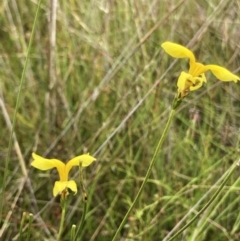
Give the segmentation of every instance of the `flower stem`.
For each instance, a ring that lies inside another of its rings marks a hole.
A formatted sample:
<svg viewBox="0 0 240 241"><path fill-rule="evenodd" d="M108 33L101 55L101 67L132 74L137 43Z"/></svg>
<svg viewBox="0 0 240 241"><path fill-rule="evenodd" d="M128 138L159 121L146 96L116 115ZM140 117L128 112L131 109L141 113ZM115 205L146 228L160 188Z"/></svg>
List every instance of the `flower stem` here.
<svg viewBox="0 0 240 241"><path fill-rule="evenodd" d="M65 222L66 207L66 196L63 194L61 198L61 204L62 210L61 219L59 231L57 239L57 241L60 241L61 235L63 230L64 220Z"/></svg>
<svg viewBox="0 0 240 241"><path fill-rule="evenodd" d="M169 239L168 240L168 241L172 241L174 239L178 236L185 230L201 215L213 202L217 197L225 185L228 180L231 176L235 170L236 168L240 166L240 159L233 167L229 172L218 189L217 190L212 197L198 213L182 228L174 235Z"/></svg>
<svg viewBox="0 0 240 241"><path fill-rule="evenodd" d="M76 233L74 237L74 241L76 241L80 231L82 228L84 224L86 214L87 210L87 194L86 190L84 186L83 176L82 169L82 163L80 160L79 167L79 172L80 186L82 193L83 200L84 206L83 213L81 218L80 223L77 229Z"/></svg>
<svg viewBox="0 0 240 241"><path fill-rule="evenodd" d="M23 236L22 238L23 234L23 227L25 223L27 217L27 213L25 212L23 212L23 213L20 225L19 233L19 237L18 241L22 241L22 240Z"/></svg>
<svg viewBox="0 0 240 241"><path fill-rule="evenodd" d="M84 205L84 207L83 212L79 226L78 226L74 240L75 241L77 240L77 236L79 235L80 230L82 230L84 223L87 210L87 203L85 200Z"/></svg>
<svg viewBox="0 0 240 241"><path fill-rule="evenodd" d="M27 232L27 236L26 241L29 241L30 239L32 225L33 219L33 214L30 213L28 216L29 220L28 228Z"/></svg>
<svg viewBox="0 0 240 241"><path fill-rule="evenodd" d="M169 129L170 125L172 121L177 107L176 108L174 104L173 107L171 110L171 112L168 120L164 130L158 143L153 156L151 160L150 164L143 182L132 204L125 215L113 238L112 241L116 241L117 238L119 234L126 222L131 212L139 199L140 196L148 180L151 173L153 167L157 159L158 154L160 150L165 139L167 133ZM176 99L175 97L174 102Z"/></svg>
<svg viewBox="0 0 240 241"><path fill-rule="evenodd" d="M71 232L71 241L74 241L75 237L76 233L75 235L76 231L76 225L74 225L76 224L72 225Z"/></svg>

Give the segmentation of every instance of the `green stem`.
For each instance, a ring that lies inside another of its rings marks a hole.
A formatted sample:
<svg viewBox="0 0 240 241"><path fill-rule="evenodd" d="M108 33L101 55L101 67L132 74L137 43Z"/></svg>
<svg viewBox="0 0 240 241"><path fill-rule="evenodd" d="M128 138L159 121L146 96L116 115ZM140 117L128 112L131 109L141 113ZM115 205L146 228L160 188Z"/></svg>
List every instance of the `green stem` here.
<svg viewBox="0 0 240 241"><path fill-rule="evenodd" d="M82 216L80 222L80 223L77 229L74 241L78 240L77 239L78 234L79 235L80 230L82 230L84 223L87 210L87 203L85 200L84 205L84 207Z"/></svg>
<svg viewBox="0 0 240 241"><path fill-rule="evenodd" d="M25 213L24 211L23 213L20 225L19 233L19 237L18 241L22 241L22 236L23 232L22 234L23 226L24 226L27 215L26 211Z"/></svg>
<svg viewBox="0 0 240 241"><path fill-rule="evenodd" d="M172 109L168 120L164 130L160 139L158 143L151 161L145 177L143 182L132 204L128 210L122 221L115 234L112 240L112 241L116 241L117 238L119 234L126 222L130 214L137 202L146 184L151 173L153 167L157 159L158 154L165 139L167 133L169 129L171 123L173 119L176 109L175 105L173 105L174 108ZM176 99L175 97L175 99L174 102Z"/></svg>
<svg viewBox="0 0 240 241"><path fill-rule="evenodd" d="M75 241L74 240L76 233L76 225L72 225L71 232L71 241Z"/></svg>
<svg viewBox="0 0 240 241"><path fill-rule="evenodd" d="M80 161L79 164L79 172L80 186L82 194L84 206L83 213L81 218L80 223L77 229L76 234L74 237L74 241L76 241L80 231L82 228L84 224L86 214L87 210L87 194L86 190L84 186L83 176L82 169L82 161Z"/></svg>
<svg viewBox="0 0 240 241"><path fill-rule="evenodd" d="M33 214L30 213L29 216L29 222L28 226L27 235L26 241L29 241L30 239L32 224L33 218Z"/></svg>
<svg viewBox="0 0 240 241"><path fill-rule="evenodd" d="M81 190L83 199L83 202L87 202L87 194L86 190L84 186L83 176L82 169L82 161L80 161L79 166L79 171L80 185Z"/></svg>
<svg viewBox="0 0 240 241"><path fill-rule="evenodd" d="M202 209L182 228L173 236L169 239L167 240L170 241L177 237L178 236L194 222L206 209L210 206L220 193L223 188L228 180L231 176L232 174L235 170L240 164L240 161L238 161L229 172L226 177L223 181L219 188L217 190L212 197Z"/></svg>
<svg viewBox="0 0 240 241"><path fill-rule="evenodd" d="M66 209L66 197L64 194L62 198L61 196L61 202L62 210L61 219L59 231L57 239L57 241L60 241L61 236L63 229L65 219Z"/></svg>
<svg viewBox="0 0 240 241"><path fill-rule="evenodd" d="M4 196L6 181L8 173L8 169L10 158L11 151L13 142L13 138L16 121L16 117L18 112L20 101L21 94L27 68L29 57L33 40L34 34L35 34L36 26L39 14L40 7L42 2L42 0L39 0L37 9L34 21L32 30L28 47L27 52L25 63L23 69L18 92L14 114L13 118L12 127L9 140L7 156L6 158L5 165L4 175L2 183L2 193L0 201L0 224L2 221L2 212L3 208Z"/></svg>

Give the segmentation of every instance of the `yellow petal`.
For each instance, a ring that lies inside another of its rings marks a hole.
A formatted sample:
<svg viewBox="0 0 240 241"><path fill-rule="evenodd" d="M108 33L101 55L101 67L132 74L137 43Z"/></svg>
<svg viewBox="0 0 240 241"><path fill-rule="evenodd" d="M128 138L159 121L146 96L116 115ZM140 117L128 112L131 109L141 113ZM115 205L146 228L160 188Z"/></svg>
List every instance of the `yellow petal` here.
<svg viewBox="0 0 240 241"><path fill-rule="evenodd" d="M206 79L204 74L203 74L199 77L194 77L188 73L182 71L178 79L177 86L178 86L178 90L179 98L182 98L186 96L191 91L197 90L198 89L202 86L203 82L206 82Z"/></svg>
<svg viewBox="0 0 240 241"><path fill-rule="evenodd" d="M34 167L41 170L46 170L51 169L55 167L59 170L58 171L63 169L65 168L65 164L59 160L55 159L47 159L40 156L34 153L32 153L32 156L34 160L31 164Z"/></svg>
<svg viewBox="0 0 240 241"><path fill-rule="evenodd" d="M175 58L189 58L190 60L190 64L196 63L195 62L195 57L193 53L187 48L181 45L175 43L169 42L164 42L161 46L168 54Z"/></svg>
<svg viewBox="0 0 240 241"><path fill-rule="evenodd" d="M88 166L94 161L96 161L96 159L88 154L85 154L78 156L72 159L66 164L66 168L67 172L68 173L73 166L79 166L80 161L82 162L82 166L84 167Z"/></svg>
<svg viewBox="0 0 240 241"><path fill-rule="evenodd" d="M209 70L213 71L212 72L219 80L224 81L232 81L237 82L240 78L236 75L235 75L225 68L217 65L206 65L205 68L206 66Z"/></svg>
<svg viewBox="0 0 240 241"><path fill-rule="evenodd" d="M200 75L204 73L209 69L207 68L206 67L206 66L200 63L196 62L194 64L190 64L189 74L190 74L194 77L198 77Z"/></svg>
<svg viewBox="0 0 240 241"><path fill-rule="evenodd" d="M67 187L73 191L75 196L76 192L77 194L77 186L75 181L73 180L69 180L68 183Z"/></svg>
<svg viewBox="0 0 240 241"><path fill-rule="evenodd" d="M192 91L198 89L202 86L203 82L206 82L206 79L204 74L203 74L199 77L193 77L189 74L185 72L181 72L180 76L179 76L177 84L179 91L188 90Z"/></svg>
<svg viewBox="0 0 240 241"><path fill-rule="evenodd" d="M206 83L207 81L205 75L206 74L201 74L203 75L200 75L202 79L203 80L201 81Z"/></svg>
<svg viewBox="0 0 240 241"><path fill-rule="evenodd" d="M177 84L178 88L178 89L180 92L187 88L190 88L191 84L191 82L192 76L189 74L185 72L181 72L180 76L179 76Z"/></svg>
<svg viewBox="0 0 240 241"><path fill-rule="evenodd" d="M69 180L71 181L60 182L62 181L56 181L54 185L53 192L53 196L58 196L56 195L60 194L67 188L71 189L76 195L77 191L77 186L75 181L73 180Z"/></svg>
<svg viewBox="0 0 240 241"><path fill-rule="evenodd" d="M203 84L203 82L206 82L206 79L204 74L201 75L203 76L198 77L194 77L193 85L191 86L190 87L190 91L193 91L199 89Z"/></svg>

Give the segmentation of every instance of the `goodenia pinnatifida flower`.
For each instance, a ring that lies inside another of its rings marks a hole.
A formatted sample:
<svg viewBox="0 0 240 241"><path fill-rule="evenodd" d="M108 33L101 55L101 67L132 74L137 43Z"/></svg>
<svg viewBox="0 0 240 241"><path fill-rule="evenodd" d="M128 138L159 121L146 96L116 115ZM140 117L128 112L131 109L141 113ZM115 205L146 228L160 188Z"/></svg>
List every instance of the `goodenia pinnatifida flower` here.
<svg viewBox="0 0 240 241"><path fill-rule="evenodd" d="M36 168L44 171L49 169L56 168L59 174L60 180L55 182L53 190L53 196L57 196L58 194L62 194L63 191L67 190L67 188L71 189L76 195L77 191L77 186L75 181L73 180L68 180L69 171L71 170L73 166L79 166L81 161L81 166L84 167L89 166L94 161L96 161L96 159L88 154L84 154L79 156L77 156L70 160L66 164L61 161L57 159L47 159L40 156L34 153L32 153L33 161L31 165Z"/></svg>
<svg viewBox="0 0 240 241"><path fill-rule="evenodd" d="M219 80L224 81L232 81L237 82L240 78L236 75L235 75L225 68L220 66L211 64L207 65L197 62L195 57L192 51L185 47L181 45L175 43L169 42L164 42L161 46L169 55L175 58L189 58L189 71L187 72L182 71L178 79L177 85L178 87L178 98L181 99L187 95L191 91L197 90L202 86L205 81L206 83L206 78L204 73L210 70Z"/></svg>

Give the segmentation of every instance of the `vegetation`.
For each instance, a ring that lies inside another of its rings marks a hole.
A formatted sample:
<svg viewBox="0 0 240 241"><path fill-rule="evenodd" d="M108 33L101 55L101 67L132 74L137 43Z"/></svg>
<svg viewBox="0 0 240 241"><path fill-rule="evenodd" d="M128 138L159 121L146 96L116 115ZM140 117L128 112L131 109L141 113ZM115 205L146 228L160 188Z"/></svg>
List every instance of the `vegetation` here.
<svg viewBox="0 0 240 241"><path fill-rule="evenodd" d="M42 172L31 166L33 152L46 158L55 158L66 162L76 156L89 153L98 160L82 171L88 202L84 202L79 182L78 168L74 167L69 175L78 185L78 193L67 195L66 214L61 240L70 240L72 225L80 226L82 216L86 213L85 220L77 238L84 241L111 241L135 198L143 181L170 114L172 103L177 92L177 80L181 72L188 69L188 59L179 61L166 54L161 47L162 42L171 41L186 46L194 52L197 59L202 63L222 65L239 76L240 62L239 33L239 16L240 6L237 1L224 0L196 1L183 0L117 1L104 0L94 1L58 1L56 12L56 29L54 25L54 4L56 0L42 1L38 17L36 13L39 1L13 0L0 2L0 121L1 127L0 152L2 161L0 178L1 188L2 208L0 237L4 240L27 240L29 234L30 240L55 240L58 235L62 210L59 196L53 197L53 185L59 178L56 170ZM141 241L168 240L193 218L204 207L221 185L229 172L239 159L240 125L240 88L239 83L218 81L215 76L206 72L207 82L199 89L186 96L176 111L170 127L147 182L116 240ZM240 240L240 224L239 169L235 169L220 193L206 210L174 240L200 241ZM14 114L16 118L12 148L9 144ZM30 49L29 44L35 17L36 27ZM23 82L17 109L16 104L22 78ZM29 59L26 65L26 57L29 52ZM22 73L27 65L25 77ZM28 232L28 221L31 225ZM22 222L22 236L20 227Z"/></svg>

